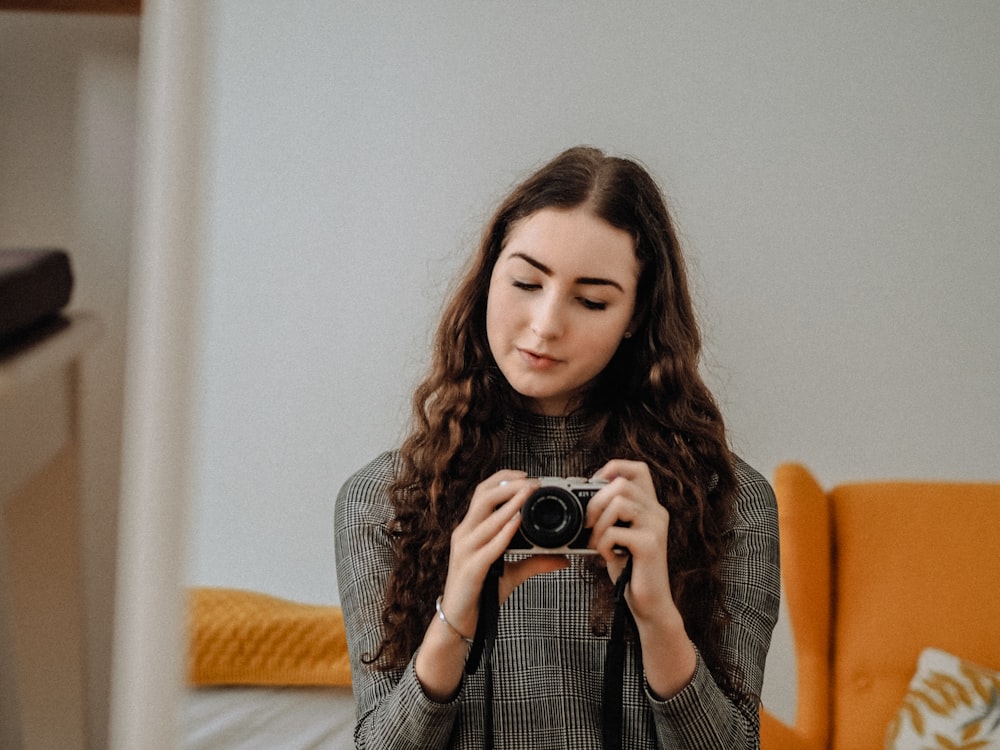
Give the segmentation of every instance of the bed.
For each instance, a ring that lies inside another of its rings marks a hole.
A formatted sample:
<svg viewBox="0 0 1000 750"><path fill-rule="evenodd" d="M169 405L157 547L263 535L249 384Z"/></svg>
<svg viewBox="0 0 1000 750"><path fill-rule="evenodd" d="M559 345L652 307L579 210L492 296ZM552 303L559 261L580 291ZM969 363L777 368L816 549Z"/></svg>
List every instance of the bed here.
<svg viewBox="0 0 1000 750"><path fill-rule="evenodd" d="M350 669L341 610L338 606L303 604L256 592L222 588L195 588L190 591L188 625L189 629L188 684L180 714L180 747L184 750L247 750L261 748L280 750L345 750L353 747L354 703L350 685Z"/></svg>

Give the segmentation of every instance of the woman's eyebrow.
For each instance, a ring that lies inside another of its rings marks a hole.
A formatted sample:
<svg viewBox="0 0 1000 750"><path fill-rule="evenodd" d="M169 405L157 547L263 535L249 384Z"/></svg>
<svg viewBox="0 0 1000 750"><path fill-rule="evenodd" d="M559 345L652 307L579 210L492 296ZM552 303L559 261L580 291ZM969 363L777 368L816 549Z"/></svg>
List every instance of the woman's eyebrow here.
<svg viewBox="0 0 1000 750"><path fill-rule="evenodd" d="M575 279L574 283L582 285L613 286L624 293L624 289L621 284L611 279L595 277L580 277ZM510 255L510 258L519 258L526 262L547 276L552 276L553 272L550 268L536 259L522 252L515 252Z"/></svg>

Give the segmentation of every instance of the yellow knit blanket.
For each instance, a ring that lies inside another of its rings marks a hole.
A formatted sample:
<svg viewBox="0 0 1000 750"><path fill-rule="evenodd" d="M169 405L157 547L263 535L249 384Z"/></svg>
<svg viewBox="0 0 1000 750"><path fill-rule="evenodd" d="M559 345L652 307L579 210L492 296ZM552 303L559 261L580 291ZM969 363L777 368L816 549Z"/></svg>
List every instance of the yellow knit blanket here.
<svg viewBox="0 0 1000 750"><path fill-rule="evenodd" d="M189 597L189 631L188 680L191 685L348 686L352 683L342 614L339 606L306 605L255 592L220 588L193 588Z"/></svg>

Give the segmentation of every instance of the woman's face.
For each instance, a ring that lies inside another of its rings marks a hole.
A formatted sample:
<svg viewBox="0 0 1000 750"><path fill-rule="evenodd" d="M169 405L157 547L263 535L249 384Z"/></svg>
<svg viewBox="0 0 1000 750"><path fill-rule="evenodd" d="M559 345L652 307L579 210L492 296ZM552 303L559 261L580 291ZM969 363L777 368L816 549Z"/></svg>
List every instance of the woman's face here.
<svg viewBox="0 0 1000 750"><path fill-rule="evenodd" d="M616 352L632 320L635 307L639 268L630 234L607 223L582 207L571 209L544 208L513 224L492 272L488 296L486 326L490 348L499 368L515 391L527 398L535 412L553 416L566 414L572 400L600 374Z"/></svg>

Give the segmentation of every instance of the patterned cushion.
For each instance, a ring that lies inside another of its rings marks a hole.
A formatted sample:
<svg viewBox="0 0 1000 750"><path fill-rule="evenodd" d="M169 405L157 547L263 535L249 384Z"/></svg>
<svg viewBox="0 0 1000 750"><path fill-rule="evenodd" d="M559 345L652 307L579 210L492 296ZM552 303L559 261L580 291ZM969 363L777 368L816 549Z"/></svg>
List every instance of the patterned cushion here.
<svg viewBox="0 0 1000 750"><path fill-rule="evenodd" d="M887 732L885 750L1000 750L1000 673L936 649L925 649L920 656L916 673L911 681L905 698Z"/></svg>

